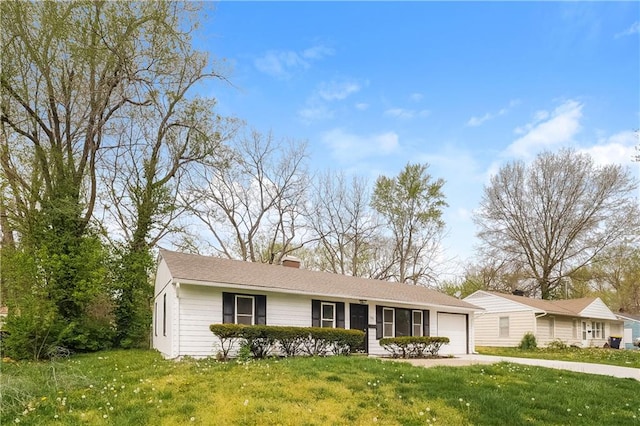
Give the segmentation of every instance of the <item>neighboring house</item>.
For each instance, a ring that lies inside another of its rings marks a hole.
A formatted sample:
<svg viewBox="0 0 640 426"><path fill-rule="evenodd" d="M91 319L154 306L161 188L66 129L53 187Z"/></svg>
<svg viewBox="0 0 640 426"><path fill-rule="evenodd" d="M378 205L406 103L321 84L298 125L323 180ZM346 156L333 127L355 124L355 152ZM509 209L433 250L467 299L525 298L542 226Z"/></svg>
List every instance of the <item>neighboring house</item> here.
<svg viewBox="0 0 640 426"><path fill-rule="evenodd" d="M209 329L210 324L221 323L260 324L285 326L332 327L362 330L366 332L366 347L369 354L383 355L387 354L378 342L380 338L409 335L421 336L426 335L450 337L451 343L441 348L441 354L461 354L474 352L473 332L474 312L480 309L469 303L423 287L300 269L300 261L284 260L283 265L261 264L174 252L161 249L156 277L153 304L153 346L167 358L186 356L200 357L215 356L218 351L218 340Z"/></svg>
<svg viewBox="0 0 640 426"><path fill-rule="evenodd" d="M463 299L485 310L476 314L474 322L475 344L479 346L494 346L511 347L518 346L524 335L529 332L533 333L539 346L545 346L558 339L569 345L576 345L584 347L604 345L610 336L623 336L623 322L617 319L615 314L598 298L587 298L560 300L544 300L515 295L480 290Z"/></svg>
<svg viewBox="0 0 640 426"><path fill-rule="evenodd" d="M633 345L633 342L640 338L640 316L623 313L617 313L616 316L618 319L624 321L623 342L625 349L634 349L639 347Z"/></svg>

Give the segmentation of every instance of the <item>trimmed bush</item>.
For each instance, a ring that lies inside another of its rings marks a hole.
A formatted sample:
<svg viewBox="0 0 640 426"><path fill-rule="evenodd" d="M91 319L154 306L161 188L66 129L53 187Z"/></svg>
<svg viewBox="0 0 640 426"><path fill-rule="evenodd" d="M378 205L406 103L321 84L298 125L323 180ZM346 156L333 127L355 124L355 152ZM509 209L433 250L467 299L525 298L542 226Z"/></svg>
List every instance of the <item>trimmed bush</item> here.
<svg viewBox="0 0 640 426"><path fill-rule="evenodd" d="M518 347L519 349L523 350L527 350L536 349L537 347L537 343L536 338L534 334L530 332L527 332L523 337Z"/></svg>
<svg viewBox="0 0 640 426"><path fill-rule="evenodd" d="M223 360L225 361L229 359L229 353L236 341L241 337L240 333L243 327L242 325L234 324L210 324L210 331L219 338L221 350L219 356Z"/></svg>
<svg viewBox="0 0 640 426"><path fill-rule="evenodd" d="M450 341L448 337L432 336L417 337L411 336L403 336L392 338L382 338L378 343L395 358L421 358L427 356L433 357L437 356L442 346Z"/></svg>
<svg viewBox="0 0 640 426"><path fill-rule="evenodd" d="M332 353L338 355L348 355L361 346L364 339L364 332L359 330L352 330L333 328L303 327L268 326L263 325L245 326L233 324L212 324L209 329L220 339L221 345L220 359L227 360L234 343L239 340L243 347L247 347L255 358L263 358L268 356L277 346L284 356L295 356L303 353L313 356L322 356Z"/></svg>

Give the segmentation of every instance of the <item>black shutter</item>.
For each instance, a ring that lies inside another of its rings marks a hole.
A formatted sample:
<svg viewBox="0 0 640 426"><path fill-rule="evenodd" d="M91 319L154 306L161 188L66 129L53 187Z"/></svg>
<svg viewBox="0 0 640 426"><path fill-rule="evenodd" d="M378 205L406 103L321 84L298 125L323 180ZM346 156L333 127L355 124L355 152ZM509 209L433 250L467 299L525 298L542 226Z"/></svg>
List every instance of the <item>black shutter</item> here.
<svg viewBox="0 0 640 426"><path fill-rule="evenodd" d="M255 325L266 325L267 316L266 307L266 295L256 295L255 298L256 307L255 305L256 312Z"/></svg>
<svg viewBox="0 0 640 426"><path fill-rule="evenodd" d="M320 322L321 312L321 304L320 300L312 300L312 327L319 327L321 326Z"/></svg>
<svg viewBox="0 0 640 426"><path fill-rule="evenodd" d="M340 328L344 329L345 327L345 304L342 302L336 302L336 328Z"/></svg>
<svg viewBox="0 0 640 426"><path fill-rule="evenodd" d="M223 323L234 323L235 301L235 294L223 292L222 298L223 300Z"/></svg>
<svg viewBox="0 0 640 426"><path fill-rule="evenodd" d="M376 339L381 339L383 335L383 307L381 306L376 305Z"/></svg>
<svg viewBox="0 0 640 426"><path fill-rule="evenodd" d="M424 310L423 313L423 336L430 336L429 316L429 310Z"/></svg>

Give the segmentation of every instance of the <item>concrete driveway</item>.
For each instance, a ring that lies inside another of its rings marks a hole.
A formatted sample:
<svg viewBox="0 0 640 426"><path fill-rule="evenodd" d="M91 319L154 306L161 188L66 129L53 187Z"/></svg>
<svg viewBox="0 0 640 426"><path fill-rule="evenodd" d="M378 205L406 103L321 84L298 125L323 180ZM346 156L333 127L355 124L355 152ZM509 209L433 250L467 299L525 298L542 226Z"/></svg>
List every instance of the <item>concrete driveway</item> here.
<svg viewBox="0 0 640 426"><path fill-rule="evenodd" d="M640 369L628 367L613 366L609 365L576 362L536 359L508 357L471 354L467 355L459 355L454 358L424 359L395 359L395 361L405 361L417 366L427 367L440 366L465 366L479 364L492 364L500 362L506 362L572 371L582 373L604 375L622 378L632 378L640 381Z"/></svg>

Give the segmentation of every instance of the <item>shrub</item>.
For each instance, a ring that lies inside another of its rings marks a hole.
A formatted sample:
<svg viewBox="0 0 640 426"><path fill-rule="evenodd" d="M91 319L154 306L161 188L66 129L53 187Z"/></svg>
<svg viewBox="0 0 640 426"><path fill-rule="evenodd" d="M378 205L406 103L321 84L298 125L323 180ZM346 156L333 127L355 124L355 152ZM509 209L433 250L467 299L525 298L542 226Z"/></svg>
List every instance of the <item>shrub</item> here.
<svg viewBox="0 0 640 426"><path fill-rule="evenodd" d="M449 337L431 336L425 336L421 337L413 336L403 336L392 338L382 338L379 342L382 347L390 353L393 358L412 358L425 357L425 352L431 356L435 357L443 345L449 343Z"/></svg>
<svg viewBox="0 0 640 426"><path fill-rule="evenodd" d="M234 324L210 324L210 331L219 338L220 342L221 352L220 356L221 360L225 361L229 359L229 353L236 341L241 337L240 333L243 327L242 325Z"/></svg>
<svg viewBox="0 0 640 426"><path fill-rule="evenodd" d="M246 326L241 329L239 334L243 341L242 345L248 347L248 348L255 358L263 359L267 357L271 351L276 340L275 335L269 327L264 325L257 325L253 326Z"/></svg>
<svg viewBox="0 0 640 426"><path fill-rule="evenodd" d="M302 327L268 326L263 325L245 326L233 324L212 324L209 329L220 339L221 347L220 359L227 360L234 342L240 339L242 347L246 347L255 358L263 358L269 355L275 347L279 347L285 356L295 356L303 352L313 356L323 356L331 352L335 354L348 355L361 345L364 338L364 332L357 330L336 329L332 328Z"/></svg>
<svg viewBox="0 0 640 426"><path fill-rule="evenodd" d="M567 344L560 339L557 339L553 341L548 343L547 347L548 349L557 350L564 350L568 348Z"/></svg>
<svg viewBox="0 0 640 426"><path fill-rule="evenodd" d="M534 334L530 332L527 332L523 337L518 347L519 349L523 350L527 350L536 349L537 347L537 343L536 338Z"/></svg>

